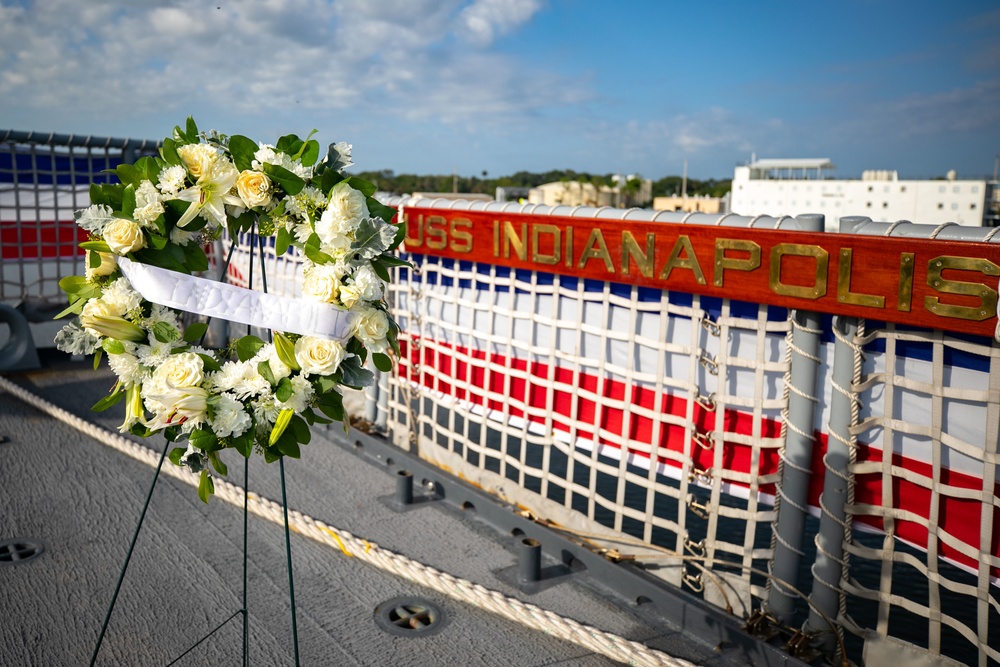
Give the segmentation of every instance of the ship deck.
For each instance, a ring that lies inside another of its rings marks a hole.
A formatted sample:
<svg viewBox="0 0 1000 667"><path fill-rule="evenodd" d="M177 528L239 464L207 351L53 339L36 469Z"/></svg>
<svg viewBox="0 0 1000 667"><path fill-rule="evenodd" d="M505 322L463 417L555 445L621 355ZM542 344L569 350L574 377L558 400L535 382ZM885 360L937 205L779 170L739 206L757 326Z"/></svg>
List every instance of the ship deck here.
<svg viewBox="0 0 1000 667"><path fill-rule="evenodd" d="M0 539L28 538L45 545L41 556L16 566L0 566L0 665L69 665L89 662L154 470L0 390L0 476ZM737 665L738 655L704 644L662 619L619 599L585 571L528 595L510 579L517 566L515 541L445 503L428 502L403 513L391 507L397 476L384 464L356 455L343 446L343 429L338 424L317 429L301 460L286 461L288 506L419 562L572 619L701 665ZM609 665L617 662L537 630L530 621L517 623L346 556L342 551L293 533L291 539L300 662L304 665L587 665ZM216 498L203 505L192 486L161 474L97 661L97 665L166 665L241 607L243 511ZM282 527L250 515L248 537L249 664L294 664L293 643ZM116 432L122 408L94 414L88 408L113 385L113 375L47 349L41 370L8 375L8 379L77 416ZM421 598L444 612L438 633L388 633L375 622L377 606L400 596ZM176 664L240 664L242 635L238 615ZM253 457L250 467L250 491L280 502L279 467ZM242 465L230 455L229 480L242 486ZM162 439L141 443L160 452Z"/></svg>

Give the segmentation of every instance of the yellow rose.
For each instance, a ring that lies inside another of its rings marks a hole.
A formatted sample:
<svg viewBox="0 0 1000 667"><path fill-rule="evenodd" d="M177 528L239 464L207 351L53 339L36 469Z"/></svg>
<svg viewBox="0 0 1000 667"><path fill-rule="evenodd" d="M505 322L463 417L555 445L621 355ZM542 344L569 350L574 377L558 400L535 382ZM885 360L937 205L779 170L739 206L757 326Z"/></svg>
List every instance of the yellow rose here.
<svg viewBox="0 0 1000 667"><path fill-rule="evenodd" d="M91 281L94 277L103 276L107 276L113 273L117 267L117 263L114 255L110 253L99 252L100 260L100 265L96 267L91 267L90 262L93 251L87 250L85 259L86 265L85 274L87 279Z"/></svg>
<svg viewBox="0 0 1000 667"><path fill-rule="evenodd" d="M303 336L296 341L294 347L295 357L301 368L303 375L313 374L318 375L330 375L336 372L340 364L348 356L345 349L338 341L312 336Z"/></svg>
<svg viewBox="0 0 1000 667"><path fill-rule="evenodd" d="M115 219L104 229L103 237L113 252L119 255L123 255L143 248L146 244L146 240L139 225L131 220L123 219Z"/></svg>
<svg viewBox="0 0 1000 667"><path fill-rule="evenodd" d="M189 173L196 179L200 178L204 174L211 173L212 168L218 157L218 151L208 144L186 144L177 147L177 151Z"/></svg>
<svg viewBox="0 0 1000 667"><path fill-rule="evenodd" d="M238 195L248 208L266 206L271 202L272 194L272 186L270 178L264 173L257 171L245 170L240 173L236 181Z"/></svg>

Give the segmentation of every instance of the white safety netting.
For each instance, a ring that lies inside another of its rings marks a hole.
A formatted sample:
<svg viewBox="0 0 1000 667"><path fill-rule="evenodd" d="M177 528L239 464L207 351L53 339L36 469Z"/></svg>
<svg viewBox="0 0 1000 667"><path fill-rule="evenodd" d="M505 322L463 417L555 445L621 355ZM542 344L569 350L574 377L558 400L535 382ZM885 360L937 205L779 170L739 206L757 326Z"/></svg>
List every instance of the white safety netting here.
<svg viewBox="0 0 1000 667"><path fill-rule="evenodd" d="M905 329L890 325L859 336L861 371L854 389L862 409L851 434L856 440L850 469L853 486L847 511L854 531L845 543L846 565L841 624L860 637L897 637L927 648L930 652L984 665L1000 665L1000 560L996 544L1000 538L1000 502L997 482L998 442L1000 435L1000 346L991 340L949 336L939 331Z"/></svg>
<svg viewBox="0 0 1000 667"><path fill-rule="evenodd" d="M391 288L393 311L402 328L403 352L390 400L389 427L400 444L546 520L582 534L601 534L596 543L662 566L655 572L741 614L750 611L752 596L762 596L764 581L750 576L749 569L767 570L781 434L787 319L784 310L630 286L415 255L416 271L405 271ZM712 566L704 577L698 557L731 561L734 567ZM646 547L623 546L613 540L621 534L639 539ZM691 558L693 564L667 558L654 545Z"/></svg>

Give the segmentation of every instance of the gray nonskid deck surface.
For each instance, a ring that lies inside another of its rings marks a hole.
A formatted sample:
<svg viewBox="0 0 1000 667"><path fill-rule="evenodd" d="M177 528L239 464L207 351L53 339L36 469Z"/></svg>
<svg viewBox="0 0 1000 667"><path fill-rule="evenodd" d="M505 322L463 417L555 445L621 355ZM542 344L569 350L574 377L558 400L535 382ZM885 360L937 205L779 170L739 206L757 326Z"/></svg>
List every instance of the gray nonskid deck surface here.
<svg viewBox="0 0 1000 667"><path fill-rule="evenodd" d="M47 549L41 557L19 566L0 566L0 665L87 665L154 470L122 455L0 390L0 442L0 540L16 537L41 540ZM292 542L300 656L302 665L579 665L590 666L616 664L609 659L391 575L293 533ZM394 493L395 477L344 450L330 440L343 430L336 430L318 431L300 460L286 460L288 502L292 508L423 563L583 622L702 664L723 664L720 655L663 625L650 625L582 583L568 582L526 597L493 573L516 564L515 554L496 534L436 505L399 514L377 501ZM98 660L98 665L165 665L240 607L242 568L242 510L217 500L203 506L192 487L161 475ZM249 534L250 664L294 664L282 527L251 516ZM121 419L120 407L98 415L88 407L114 383L111 373L59 362L45 371L8 377L59 406L114 431ZM422 596L445 611L448 623L439 634L414 639L384 633L374 622L374 608L382 602L403 595ZM181 661L179 665L240 665L241 627L238 617ZM251 491L280 502L279 468L254 457L250 467ZM242 485L242 463L238 456L227 456L231 481ZM160 449L163 440L151 439L144 445Z"/></svg>

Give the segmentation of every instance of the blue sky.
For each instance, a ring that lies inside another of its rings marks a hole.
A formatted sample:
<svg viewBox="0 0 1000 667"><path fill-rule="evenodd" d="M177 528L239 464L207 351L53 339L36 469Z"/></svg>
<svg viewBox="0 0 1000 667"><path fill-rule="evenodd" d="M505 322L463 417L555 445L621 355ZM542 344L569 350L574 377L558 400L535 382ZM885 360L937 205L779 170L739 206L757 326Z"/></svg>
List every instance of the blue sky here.
<svg viewBox="0 0 1000 667"><path fill-rule="evenodd" d="M992 174L1000 141L1000 6L994 1L714 2L539 0L0 0L0 129L158 138L192 114L202 127L270 142L289 131L303 135L316 127L321 142L352 142L358 169L499 176L521 170L575 169L579 171L638 173L651 178L680 173L685 159L692 177L730 178L735 164L757 157L823 157L833 159L840 177L858 177L863 169L897 169L904 178L936 177L953 168L964 178Z"/></svg>

